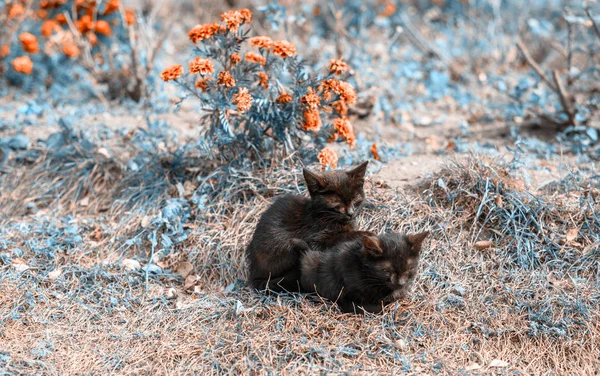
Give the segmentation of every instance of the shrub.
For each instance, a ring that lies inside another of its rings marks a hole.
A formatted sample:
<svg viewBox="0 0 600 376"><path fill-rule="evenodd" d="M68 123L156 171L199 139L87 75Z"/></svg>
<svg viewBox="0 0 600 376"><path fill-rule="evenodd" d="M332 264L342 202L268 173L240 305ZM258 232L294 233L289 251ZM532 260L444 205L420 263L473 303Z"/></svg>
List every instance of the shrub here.
<svg viewBox="0 0 600 376"><path fill-rule="evenodd" d="M310 141L314 147L322 147L326 141L344 140L352 147L356 141L352 125L347 117L348 107L354 105L357 97L353 86L342 80L349 67L342 59L331 61L326 75L310 74L292 43L284 40L273 40L267 36L250 36L249 24L252 20L252 13L246 9L229 11L221 15L221 22L194 26L187 35L194 46L192 60L185 64L168 67L160 74L163 81L173 81L185 91L185 98L194 97L199 101L204 112L201 123L205 130L204 137L213 145L220 149L220 156L230 160L244 155L258 160L270 155L272 151L282 151L287 154L295 150L308 147ZM329 152L328 160L333 160Z"/></svg>
<svg viewBox="0 0 600 376"><path fill-rule="evenodd" d="M91 0L43 0L39 2L25 1L16 1L0 2L1 15L0 24L5 31L0 31L0 45L3 51L0 55L0 62L10 83L23 86L30 90L41 84L49 86L57 81L64 85L81 81L79 76L88 72L97 83L106 85L107 89L105 93L97 93L102 99L106 93L111 99L127 96L135 100L141 100L147 75L152 68L153 62L164 38L158 38L153 34L155 28L141 27L137 21L140 17L133 9L124 8L120 0L97 1ZM19 10L13 11L16 6Z"/></svg>

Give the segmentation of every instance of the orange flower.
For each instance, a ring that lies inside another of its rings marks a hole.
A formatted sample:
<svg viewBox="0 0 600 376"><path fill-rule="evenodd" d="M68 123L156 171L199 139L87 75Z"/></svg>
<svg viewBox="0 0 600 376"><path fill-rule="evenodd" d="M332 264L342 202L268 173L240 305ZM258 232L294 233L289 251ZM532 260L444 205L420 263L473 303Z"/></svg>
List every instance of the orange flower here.
<svg viewBox="0 0 600 376"><path fill-rule="evenodd" d="M41 19L46 19L48 15L46 10L41 9L37 11L37 16Z"/></svg>
<svg viewBox="0 0 600 376"><path fill-rule="evenodd" d="M339 58L341 59L331 59L329 68L330 72L337 75L341 75L349 70L349 67L347 63L343 62L343 58Z"/></svg>
<svg viewBox="0 0 600 376"><path fill-rule="evenodd" d="M228 29L233 32L237 32L239 28L240 25L244 22L244 18L240 12L233 10L228 11L228 12L221 14L221 20L226 23Z"/></svg>
<svg viewBox="0 0 600 376"><path fill-rule="evenodd" d="M258 37L253 37L249 38L249 42L251 46L269 50L273 48L273 41L271 38L264 36L256 36Z"/></svg>
<svg viewBox="0 0 600 376"><path fill-rule="evenodd" d="M377 146L375 143L371 146L370 150L375 160L380 160L380 156L378 154L377 150Z"/></svg>
<svg viewBox="0 0 600 376"><path fill-rule="evenodd" d="M319 153L317 157L323 168L329 166L334 169L337 168L338 162L338 157L336 153L331 149L327 147L324 147Z"/></svg>
<svg viewBox="0 0 600 376"><path fill-rule="evenodd" d="M230 61L232 65L236 65L241 61L241 57L239 53L234 53L230 55Z"/></svg>
<svg viewBox="0 0 600 376"><path fill-rule="evenodd" d="M304 112L304 117L305 121L302 127L302 129L309 131L317 131L321 128L322 124L319 111L317 110L310 109Z"/></svg>
<svg viewBox="0 0 600 376"><path fill-rule="evenodd" d="M258 63L261 65L265 65L266 64L266 60L263 56L258 53L250 51L245 54L245 59L248 61Z"/></svg>
<svg viewBox="0 0 600 376"><path fill-rule="evenodd" d="M60 28L58 22L54 20L47 20L42 23L41 29L41 33L44 37L48 37L52 35L52 33L56 31Z"/></svg>
<svg viewBox="0 0 600 376"><path fill-rule="evenodd" d="M208 87L208 82L210 78L211 77L206 77L208 78L201 78L196 81L195 86L195 87L199 89L203 92L207 92L206 91Z"/></svg>
<svg viewBox="0 0 600 376"><path fill-rule="evenodd" d="M113 13L119 9L119 0L109 0L109 1L105 3L104 14L104 15L108 15L112 13Z"/></svg>
<svg viewBox="0 0 600 376"><path fill-rule="evenodd" d="M9 55L10 53L10 49L9 45L2 45L0 49L0 58L3 58Z"/></svg>
<svg viewBox="0 0 600 376"><path fill-rule="evenodd" d="M308 93L302 97L301 102L308 105L311 110L317 110L320 104L321 99L320 98L318 94L316 93L312 87L308 87Z"/></svg>
<svg viewBox="0 0 600 376"><path fill-rule="evenodd" d="M273 42L273 53L278 56L285 58L295 55L296 51L296 47L291 43L287 41L283 40L281 40Z"/></svg>
<svg viewBox="0 0 600 376"><path fill-rule="evenodd" d="M207 39L213 36L218 33L219 29L219 23L211 23L209 24L203 24L194 26L188 33L189 38L193 43L197 43L199 41Z"/></svg>
<svg viewBox="0 0 600 376"><path fill-rule="evenodd" d="M24 14L25 13L25 9L23 5L18 3L12 6L9 11L9 18L16 18Z"/></svg>
<svg viewBox="0 0 600 376"><path fill-rule="evenodd" d="M164 69L160 75L162 79L166 82L167 81L174 80L180 77L184 72L183 68L180 64L176 64L171 66Z"/></svg>
<svg viewBox="0 0 600 376"><path fill-rule="evenodd" d="M252 20L252 13L249 9L245 8L242 9L238 11L240 12L242 18L242 22L246 24L251 22Z"/></svg>
<svg viewBox="0 0 600 376"><path fill-rule="evenodd" d="M340 92L338 93L343 101L348 105L351 106L355 104L357 100L357 96L355 90L353 86L347 82L342 81L341 83L340 81L340 89L339 87Z"/></svg>
<svg viewBox="0 0 600 376"><path fill-rule="evenodd" d="M112 35L112 31L110 26L108 22L104 20L97 20L95 29L97 33L107 36L111 36Z"/></svg>
<svg viewBox="0 0 600 376"><path fill-rule="evenodd" d="M97 35L94 33L90 31L85 34L85 36L88 40L89 41L91 46L95 46L97 43Z"/></svg>
<svg viewBox="0 0 600 376"><path fill-rule="evenodd" d="M290 94L283 92L282 92L279 97L276 101L278 103L287 103L291 102L293 98L292 97Z"/></svg>
<svg viewBox="0 0 600 376"><path fill-rule="evenodd" d="M80 53L80 49L72 42L68 41L63 43L62 48L63 53L67 56L71 58L76 58Z"/></svg>
<svg viewBox="0 0 600 376"><path fill-rule="evenodd" d="M233 87L237 84L235 80L229 71L223 71L218 74L218 80L217 84L222 85L228 87Z"/></svg>
<svg viewBox="0 0 600 376"><path fill-rule="evenodd" d="M346 115L348 111L348 107L344 101L340 100L333 103L333 107L334 109L339 115L344 116Z"/></svg>
<svg viewBox="0 0 600 376"><path fill-rule="evenodd" d="M202 75L205 75L214 73L214 64L211 60L198 57L196 57L193 61L189 62L189 68L190 72L194 74L198 73Z"/></svg>
<svg viewBox="0 0 600 376"><path fill-rule="evenodd" d="M384 17L390 17L395 13L397 8L396 4L392 1L388 1L390 0L386 1L385 0L385 5L384 9L380 12L380 15Z"/></svg>
<svg viewBox="0 0 600 376"><path fill-rule="evenodd" d="M233 98L232 103L237 104L237 108L239 112L244 112L250 109L252 105L252 96L248 93L248 89L246 88L239 88L238 93L233 96Z"/></svg>
<svg viewBox="0 0 600 376"><path fill-rule="evenodd" d="M125 10L125 21L128 26L134 25L136 19L135 12L133 9L129 8Z"/></svg>
<svg viewBox="0 0 600 376"><path fill-rule="evenodd" d="M15 58L12 62L13 68L18 72L23 73L28 75L32 73L33 63L29 57L30 56L22 56Z"/></svg>
<svg viewBox="0 0 600 376"><path fill-rule="evenodd" d="M55 18L56 21L61 25L66 25L67 23L67 22L66 18L64 14L58 14Z"/></svg>
<svg viewBox="0 0 600 376"><path fill-rule="evenodd" d="M335 79L327 79L322 82L321 86L325 92L334 92L340 96L341 100L345 102L348 105L352 105L356 103L357 98L356 93L353 87L348 83L343 81L339 81Z"/></svg>
<svg viewBox="0 0 600 376"><path fill-rule="evenodd" d="M343 137L352 147L355 145L356 141L354 133L352 124L350 122L347 118L336 118L333 123L335 129L341 137Z"/></svg>
<svg viewBox="0 0 600 376"><path fill-rule="evenodd" d="M268 89L269 85L269 78L267 74L263 72L260 72L258 73L260 80L259 84L265 88Z"/></svg>
<svg viewBox="0 0 600 376"><path fill-rule="evenodd" d="M83 15L80 19L75 22L75 24L78 30L82 33L84 33L88 31L93 29L94 26L92 18L90 15Z"/></svg>
<svg viewBox="0 0 600 376"><path fill-rule="evenodd" d="M29 53L35 54L35 53L39 52L39 45L37 39L33 34L29 33L24 33L20 34L19 39L22 45L24 50Z"/></svg>

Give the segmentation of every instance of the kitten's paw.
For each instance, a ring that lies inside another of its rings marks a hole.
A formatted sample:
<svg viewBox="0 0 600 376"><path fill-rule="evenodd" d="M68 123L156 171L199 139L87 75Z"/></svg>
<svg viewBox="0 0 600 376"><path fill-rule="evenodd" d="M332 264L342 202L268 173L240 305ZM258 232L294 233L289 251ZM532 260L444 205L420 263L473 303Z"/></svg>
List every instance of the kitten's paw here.
<svg viewBox="0 0 600 376"><path fill-rule="evenodd" d="M309 245L303 240L298 238L294 238L290 240L290 243L293 251L299 254L304 254L312 250L310 248Z"/></svg>

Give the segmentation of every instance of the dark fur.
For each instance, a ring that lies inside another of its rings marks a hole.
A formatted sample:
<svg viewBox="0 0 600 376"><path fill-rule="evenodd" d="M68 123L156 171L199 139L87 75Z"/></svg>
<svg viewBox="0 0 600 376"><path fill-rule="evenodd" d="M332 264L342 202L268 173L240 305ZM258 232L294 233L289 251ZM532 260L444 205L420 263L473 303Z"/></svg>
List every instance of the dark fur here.
<svg viewBox="0 0 600 376"><path fill-rule="evenodd" d="M302 273L301 282L304 290L316 291L319 295L336 302L343 312L360 312L359 306L369 312L380 312L383 305L405 297L408 293L416 274L422 243L429 233L424 233L413 235L387 234L376 236L366 236L362 238L340 244L334 249L324 252L308 251L302 259Z"/></svg>
<svg viewBox="0 0 600 376"><path fill-rule="evenodd" d="M349 171L313 172L306 169L303 171L310 197L289 195L280 197L262 214L246 253L249 269L249 283L258 290L268 289L277 292L295 292L302 291L300 283L300 256L311 250L324 250L349 237L354 230L354 219L364 200L364 178L368 161ZM360 232L355 236L361 236Z"/></svg>

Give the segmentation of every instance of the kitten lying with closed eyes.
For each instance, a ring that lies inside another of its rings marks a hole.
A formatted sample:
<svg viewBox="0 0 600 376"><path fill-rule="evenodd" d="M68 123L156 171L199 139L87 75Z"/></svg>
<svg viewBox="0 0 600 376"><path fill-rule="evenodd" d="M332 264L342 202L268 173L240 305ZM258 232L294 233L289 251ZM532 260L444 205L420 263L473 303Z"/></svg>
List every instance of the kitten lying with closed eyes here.
<svg viewBox="0 0 600 376"><path fill-rule="evenodd" d="M301 283L304 290L316 292L321 296L337 303L343 312L360 312L359 306L366 311L376 313L382 311L382 306L406 296L415 277L423 241L428 235L428 231L419 234L403 235L390 233L377 236L368 236L348 242L338 244L335 248L325 252L308 251L303 257L301 264Z"/></svg>
<svg viewBox="0 0 600 376"><path fill-rule="evenodd" d="M338 243L340 239L350 239L354 236L361 236L371 233L355 231L354 218L364 202L364 179L368 163L367 161L357 167L347 171L314 172L307 169L303 171L310 198L300 195L286 195L279 198L262 214L252 239L245 251L249 268L249 282L255 289L262 290L268 289L277 292L295 292L302 291L300 280L300 257L309 250L320 251L327 249Z"/></svg>

